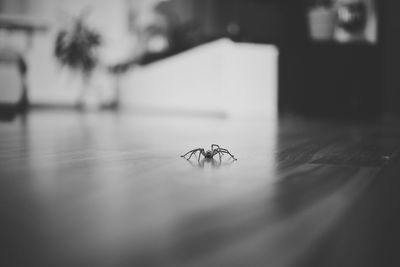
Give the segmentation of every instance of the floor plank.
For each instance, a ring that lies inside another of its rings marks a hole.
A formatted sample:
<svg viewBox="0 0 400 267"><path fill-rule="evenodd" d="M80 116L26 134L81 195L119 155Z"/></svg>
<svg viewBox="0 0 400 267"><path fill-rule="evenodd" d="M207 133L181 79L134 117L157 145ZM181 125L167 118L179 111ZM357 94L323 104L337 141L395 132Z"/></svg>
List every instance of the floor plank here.
<svg viewBox="0 0 400 267"><path fill-rule="evenodd" d="M361 235L365 219L373 216L368 207L383 209L389 198L396 203L395 191L398 159L400 144L400 127L394 124L336 122L313 120L295 117L283 117L278 120L261 120L143 115L127 113L52 111L32 111L26 118L0 124L0 245L4 254L0 259L1 266L126 266L297 266L302 263L306 266L345 266L346 260L338 256L343 250L338 244L351 237L368 242L383 238L389 232L379 232L376 227L395 230L394 224L383 220L368 224L369 235ZM212 142L228 148L239 160L233 161L225 157L220 161L194 160L188 161L178 156L196 147L208 147ZM361 241L349 242L348 247L363 255ZM382 216L388 219L395 210L394 205ZM374 254L375 260L386 254L382 251Z"/></svg>

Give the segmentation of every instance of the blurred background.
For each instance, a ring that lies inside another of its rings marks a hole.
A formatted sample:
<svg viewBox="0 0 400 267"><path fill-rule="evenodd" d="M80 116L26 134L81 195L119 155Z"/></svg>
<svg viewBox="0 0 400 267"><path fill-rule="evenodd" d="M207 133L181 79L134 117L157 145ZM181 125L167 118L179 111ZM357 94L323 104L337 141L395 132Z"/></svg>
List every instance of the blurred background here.
<svg viewBox="0 0 400 267"><path fill-rule="evenodd" d="M397 245L400 241L398 207L400 144L398 123L400 94L400 0L21 0L0 0L0 256L0 266L11 266L339 266L400 266ZM196 153L189 161L181 158L182 154L197 148L209 149L213 143L229 150L238 160L227 157L209 159Z"/></svg>
<svg viewBox="0 0 400 267"><path fill-rule="evenodd" d="M257 0L202 0L134 0L100 1L0 0L0 68L1 84L0 99L3 109L17 104L20 108L33 107L124 108L149 111L194 112L233 115L259 115L274 116L279 112L300 113L314 116L363 117L370 118L399 112L398 104L400 80L396 74L400 60L397 44L399 40L397 32L398 24L396 11L399 7L396 1L346 0L261 1ZM91 34L98 38L97 42L90 42Z"/></svg>

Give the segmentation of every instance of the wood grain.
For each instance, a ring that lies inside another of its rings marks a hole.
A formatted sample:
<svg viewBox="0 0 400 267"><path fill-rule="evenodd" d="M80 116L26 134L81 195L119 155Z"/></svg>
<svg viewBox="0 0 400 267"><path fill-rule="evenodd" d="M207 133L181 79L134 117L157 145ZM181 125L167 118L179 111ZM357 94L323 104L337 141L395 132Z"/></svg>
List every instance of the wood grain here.
<svg viewBox="0 0 400 267"><path fill-rule="evenodd" d="M361 264L363 258L375 257L367 262L376 262L387 253L382 249L374 254L367 253L375 247L374 242L392 234L397 236L397 226L389 221L399 202L396 195L400 141L400 127L392 124L333 122L286 117L275 121L192 117L141 115L126 113L102 113L38 110L30 113L26 118L0 124L0 245L2 249L0 260L2 266L298 266L375 266ZM179 157L183 153L197 147L208 148L213 142L227 148L239 159L236 163L224 157L222 161L187 161ZM358 252L357 257L341 256L348 248ZM386 239L388 249L396 244ZM381 216L381 220L374 217L374 211Z"/></svg>

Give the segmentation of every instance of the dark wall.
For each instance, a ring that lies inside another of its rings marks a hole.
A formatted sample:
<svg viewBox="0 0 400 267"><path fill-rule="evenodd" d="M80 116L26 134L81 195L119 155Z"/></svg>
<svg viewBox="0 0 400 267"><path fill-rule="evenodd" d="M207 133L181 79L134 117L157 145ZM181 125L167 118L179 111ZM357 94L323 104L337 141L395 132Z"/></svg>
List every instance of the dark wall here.
<svg viewBox="0 0 400 267"><path fill-rule="evenodd" d="M239 41L247 42L268 43L274 43L281 42L285 37L286 32L284 29L284 19L285 19L283 7L276 1L265 1L249 0L245 1L241 0L221 0L217 1L214 1L219 15L217 22L221 31L225 31L229 35L231 35Z"/></svg>
<svg viewBox="0 0 400 267"><path fill-rule="evenodd" d="M384 105L386 113L400 115L400 15L400 1L396 0L387 0L383 6L382 29L382 36L384 40L383 45L383 53L382 51L384 62L382 68L384 72Z"/></svg>
<svg viewBox="0 0 400 267"><path fill-rule="evenodd" d="M197 25L199 31L206 37L214 38L223 37L231 37L238 41L265 43L277 43L284 39L287 32L284 30L285 26L285 16L283 8L286 1L272 0L175 0L173 1L180 16L184 22L190 21Z"/></svg>
<svg viewBox="0 0 400 267"><path fill-rule="evenodd" d="M379 41L376 45L358 44L342 45L335 43L318 44L309 41L307 29L305 0L176 0L190 2L192 18L197 22L203 35L213 39L221 37L230 37L236 41L274 44L278 46L280 51L279 71L279 104L281 112L295 112L321 116L358 117L374 117L389 113L400 114L400 42L400 1L396 0L376 1L379 13Z"/></svg>
<svg viewBox="0 0 400 267"><path fill-rule="evenodd" d="M382 112L382 74L380 70L380 52L378 47L363 44L339 45L332 43L324 44L310 44L296 47L286 46L280 48L279 91L279 103L281 112L294 112L319 117L360 118L372 118L379 117Z"/></svg>
<svg viewBox="0 0 400 267"><path fill-rule="evenodd" d="M296 31L300 34L293 34L294 37L287 42L280 44L279 77L279 106L281 112L289 112L300 113L312 116L347 118L373 118L380 117L385 111L383 100L385 92L384 61L384 36L379 36L377 44L355 43L340 44L332 41L328 42L314 42L308 36L306 16L306 6L304 5L293 8L291 2L286 9L293 14L301 13L303 16L293 15L287 18L290 25L289 31Z"/></svg>

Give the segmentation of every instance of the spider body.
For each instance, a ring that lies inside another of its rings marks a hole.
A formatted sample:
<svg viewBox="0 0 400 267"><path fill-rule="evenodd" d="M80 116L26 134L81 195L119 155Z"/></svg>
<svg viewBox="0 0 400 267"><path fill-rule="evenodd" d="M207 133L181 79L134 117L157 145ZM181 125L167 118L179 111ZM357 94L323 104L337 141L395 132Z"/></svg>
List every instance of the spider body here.
<svg viewBox="0 0 400 267"><path fill-rule="evenodd" d="M205 151L204 148L199 148L191 150L185 154L180 157L186 158L187 154L188 155L190 156L186 159L188 160L194 155L198 152L199 152L198 159L199 162L202 155L205 159L213 159L214 156L218 154L221 161L221 157L225 154L226 154L230 155L233 160L237 160L227 149L223 148L222 149L219 145L213 144L211 146L211 150L209 150Z"/></svg>
<svg viewBox="0 0 400 267"><path fill-rule="evenodd" d="M213 152L211 150L207 150L204 155L204 157L208 159L212 159L213 157Z"/></svg>

